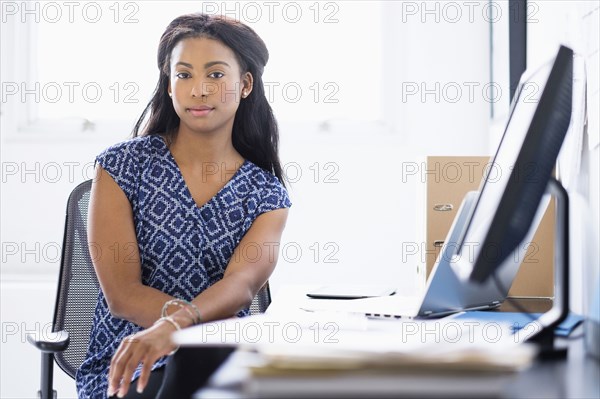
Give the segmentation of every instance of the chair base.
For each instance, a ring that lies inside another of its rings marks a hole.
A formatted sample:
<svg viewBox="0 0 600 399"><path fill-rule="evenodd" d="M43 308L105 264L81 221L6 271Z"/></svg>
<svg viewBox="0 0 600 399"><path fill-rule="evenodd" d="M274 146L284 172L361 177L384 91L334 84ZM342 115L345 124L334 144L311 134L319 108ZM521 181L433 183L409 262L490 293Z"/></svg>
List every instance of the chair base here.
<svg viewBox="0 0 600 399"><path fill-rule="evenodd" d="M54 390L52 392L52 399L57 399L57 392L58 391ZM40 399L46 399L42 397L42 393L43 392L39 391L37 393L37 398Z"/></svg>

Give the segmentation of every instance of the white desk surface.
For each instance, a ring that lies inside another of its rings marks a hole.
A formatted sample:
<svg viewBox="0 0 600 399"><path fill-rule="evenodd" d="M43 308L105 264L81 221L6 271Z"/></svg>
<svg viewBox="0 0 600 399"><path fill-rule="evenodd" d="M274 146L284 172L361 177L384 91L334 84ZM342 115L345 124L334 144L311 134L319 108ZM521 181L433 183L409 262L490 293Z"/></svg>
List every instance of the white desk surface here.
<svg viewBox="0 0 600 399"><path fill-rule="evenodd" d="M424 320L402 319L370 319L359 313L350 313L344 310L360 308L356 303L375 300L414 301L418 298L396 296L392 297L349 300L310 299L305 293L315 286L299 285L290 285L281 288L273 297L273 301L265 314L206 323L177 332L174 336L175 342L182 346L225 346L279 344L289 344L313 346L318 345L324 348L334 346L344 350L359 347L367 351L387 352L393 350L404 352L415 350L422 351L424 346L435 345L434 351L440 351L443 344L450 344L455 347L459 344L480 344L497 348L502 343L512 344L519 336L512 336L511 325L480 323L457 321L451 316L440 319ZM318 308L326 310L312 311L302 310Z"/></svg>

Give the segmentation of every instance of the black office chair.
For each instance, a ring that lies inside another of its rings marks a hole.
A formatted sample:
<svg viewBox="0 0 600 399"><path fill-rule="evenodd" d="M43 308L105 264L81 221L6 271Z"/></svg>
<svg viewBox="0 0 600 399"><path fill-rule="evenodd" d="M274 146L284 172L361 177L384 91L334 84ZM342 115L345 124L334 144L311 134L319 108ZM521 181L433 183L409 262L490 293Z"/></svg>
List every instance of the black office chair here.
<svg viewBox="0 0 600 399"><path fill-rule="evenodd" d="M46 399L56 398L57 393L53 389L53 359L66 374L74 379L77 370L84 360L88 346L90 333L99 290L99 285L89 253L87 239L87 222L88 206L92 180L87 180L76 187L71 193L68 199L58 286L52 329L53 333L48 333L43 336L28 335L27 340L42 352L41 387L37 398ZM263 313L271 302L270 291L268 281L254 299L250 307L250 314Z"/></svg>

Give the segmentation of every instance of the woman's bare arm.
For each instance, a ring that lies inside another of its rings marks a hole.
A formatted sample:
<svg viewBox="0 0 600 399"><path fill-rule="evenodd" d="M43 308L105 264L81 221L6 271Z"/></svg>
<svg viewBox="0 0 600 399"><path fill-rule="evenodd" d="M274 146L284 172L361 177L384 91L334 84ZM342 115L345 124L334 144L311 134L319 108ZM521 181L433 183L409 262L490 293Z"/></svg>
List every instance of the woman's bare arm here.
<svg viewBox="0 0 600 399"><path fill-rule="evenodd" d="M143 327L149 327L159 318L163 304L173 298L159 290L141 284L141 266L138 247L134 225L132 208L125 194L113 179L99 164L95 171L95 178L91 189L88 219L88 241L93 262L101 288L105 296L111 313L114 317L125 319Z"/></svg>

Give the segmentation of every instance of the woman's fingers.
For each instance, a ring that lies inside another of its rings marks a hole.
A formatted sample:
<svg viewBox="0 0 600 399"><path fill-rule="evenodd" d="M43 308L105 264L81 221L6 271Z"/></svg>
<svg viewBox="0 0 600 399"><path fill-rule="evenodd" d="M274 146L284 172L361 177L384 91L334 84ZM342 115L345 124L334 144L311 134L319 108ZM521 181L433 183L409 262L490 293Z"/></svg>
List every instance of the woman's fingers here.
<svg viewBox="0 0 600 399"><path fill-rule="evenodd" d="M138 393L142 393L146 386L149 379L152 367L154 361L149 359L144 359L140 375L137 384L137 391Z"/></svg>
<svg viewBox="0 0 600 399"><path fill-rule="evenodd" d="M128 350L128 348L131 344L133 342L134 338L130 336L123 339L116 352L112 357L109 369L108 380L108 389L107 393L109 397L115 394L121 383L122 371L128 359L131 355L131 351Z"/></svg>
<svg viewBox="0 0 600 399"><path fill-rule="evenodd" d="M137 385L138 392L141 392L145 387L149 379L152 367L154 362L171 351L174 345L170 341L171 329L169 325L159 324L153 327L126 338L122 341L111 361L108 377L108 396L114 395L116 392L119 397L126 395L131 384L131 379L140 362L142 365L141 373Z"/></svg>
<svg viewBox="0 0 600 399"><path fill-rule="evenodd" d="M140 363L141 357L135 351L132 355L128 360L123 366L123 370L121 380L121 384L119 389L116 395L120 398L124 397L127 393L129 389L131 383L131 379L136 369L138 364Z"/></svg>

